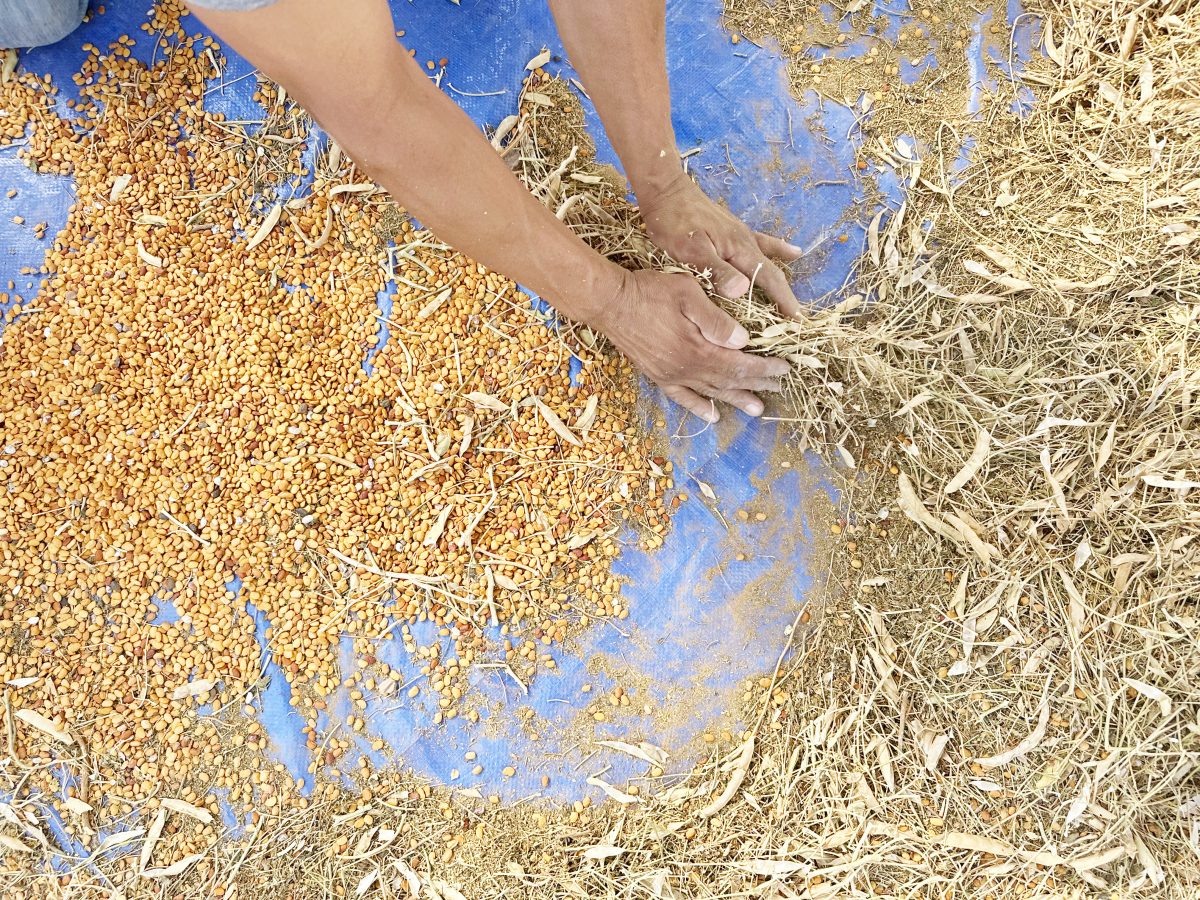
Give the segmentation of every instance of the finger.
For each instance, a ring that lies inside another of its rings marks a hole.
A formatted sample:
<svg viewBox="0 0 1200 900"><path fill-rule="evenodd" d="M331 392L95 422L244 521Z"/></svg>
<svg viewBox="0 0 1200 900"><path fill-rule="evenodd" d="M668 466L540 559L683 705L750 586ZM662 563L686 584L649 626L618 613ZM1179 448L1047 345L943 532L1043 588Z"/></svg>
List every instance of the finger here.
<svg viewBox="0 0 1200 900"><path fill-rule="evenodd" d="M783 315L795 318L801 315L802 309L793 292L790 284L785 274L775 265L768 260L764 260L758 275L757 283L774 303L779 312Z"/></svg>
<svg viewBox="0 0 1200 900"><path fill-rule="evenodd" d="M714 398L737 408L749 416L756 417L760 416L764 410L764 406L761 400L752 393L744 390L727 390L714 393Z"/></svg>
<svg viewBox="0 0 1200 900"><path fill-rule="evenodd" d="M739 380L737 384L737 389L758 393L779 393L782 389L782 383L780 378L760 378L754 377Z"/></svg>
<svg viewBox="0 0 1200 900"><path fill-rule="evenodd" d="M683 306L684 315L696 325L705 339L711 343L733 350L739 350L749 342L749 332L730 316L713 304L693 282L694 291L689 292Z"/></svg>
<svg viewBox="0 0 1200 900"><path fill-rule="evenodd" d="M751 282L750 277L735 266L717 256L714 251L713 260L707 265L711 270L714 285L721 296L730 299L734 299L744 296L750 288Z"/></svg>
<svg viewBox="0 0 1200 900"><path fill-rule="evenodd" d="M773 302L781 314L794 318L801 314L801 308L792 291L787 278L777 266L758 252L747 247L728 261L742 271L753 275L755 285L761 289Z"/></svg>
<svg viewBox="0 0 1200 900"><path fill-rule="evenodd" d="M791 371L791 364L782 358L767 356L760 356L734 351L723 351L716 359L721 376L722 387L740 387L754 380L766 380L777 381L786 375Z"/></svg>
<svg viewBox="0 0 1200 900"><path fill-rule="evenodd" d="M754 237L760 251L768 257L791 261L798 259L804 254L802 248L787 242L777 237L760 232L754 232Z"/></svg>
<svg viewBox="0 0 1200 900"><path fill-rule="evenodd" d="M717 422L721 418L714 402L710 399L703 397L694 391L686 387L675 385L663 388L664 394L671 400L702 420L711 423Z"/></svg>

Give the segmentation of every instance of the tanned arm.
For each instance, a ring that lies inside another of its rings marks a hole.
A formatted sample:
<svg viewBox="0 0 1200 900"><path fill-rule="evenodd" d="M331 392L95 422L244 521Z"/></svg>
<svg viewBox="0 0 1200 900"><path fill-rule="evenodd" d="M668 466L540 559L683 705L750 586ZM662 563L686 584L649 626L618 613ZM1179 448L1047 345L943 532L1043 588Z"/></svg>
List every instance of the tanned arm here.
<svg viewBox="0 0 1200 900"><path fill-rule="evenodd" d="M763 408L753 391L776 390L787 363L739 352L749 338L744 328L710 302L693 279L680 275L626 271L595 253L522 186L468 117L428 79L394 36L394 26L386 0L281 0L264 8L238 12L196 9L198 15L248 60L284 86L367 172L440 238L487 267L507 275L554 304L561 313L602 331L670 396L708 420L718 417L711 399L727 401L756 416Z"/></svg>

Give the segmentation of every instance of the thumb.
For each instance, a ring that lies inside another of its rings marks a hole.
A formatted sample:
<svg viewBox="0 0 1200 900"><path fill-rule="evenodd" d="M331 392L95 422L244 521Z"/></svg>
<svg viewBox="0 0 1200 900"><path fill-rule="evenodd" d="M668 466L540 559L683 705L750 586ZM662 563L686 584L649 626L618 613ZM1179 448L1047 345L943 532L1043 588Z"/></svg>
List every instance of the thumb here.
<svg viewBox="0 0 1200 900"><path fill-rule="evenodd" d="M710 342L719 346L735 350L739 350L745 347L749 340L749 334L743 326L709 300L697 286L693 285L694 290L689 292L683 306L684 315L697 326L704 338Z"/></svg>

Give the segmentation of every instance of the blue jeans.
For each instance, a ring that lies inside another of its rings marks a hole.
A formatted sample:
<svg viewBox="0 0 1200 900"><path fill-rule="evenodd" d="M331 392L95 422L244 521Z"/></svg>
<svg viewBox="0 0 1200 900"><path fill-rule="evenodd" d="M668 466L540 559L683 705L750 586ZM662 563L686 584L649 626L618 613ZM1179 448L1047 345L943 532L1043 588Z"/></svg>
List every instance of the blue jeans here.
<svg viewBox="0 0 1200 900"><path fill-rule="evenodd" d="M66 37L80 25L87 8L88 0L0 0L0 48L20 48L38 46L54 43Z"/></svg>

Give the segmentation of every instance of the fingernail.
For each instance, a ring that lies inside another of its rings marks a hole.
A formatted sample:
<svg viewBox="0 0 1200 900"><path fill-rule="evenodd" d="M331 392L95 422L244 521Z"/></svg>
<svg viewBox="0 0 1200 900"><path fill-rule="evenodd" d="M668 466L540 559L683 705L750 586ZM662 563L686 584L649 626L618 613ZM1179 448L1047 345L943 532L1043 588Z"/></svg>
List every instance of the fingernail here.
<svg viewBox="0 0 1200 900"><path fill-rule="evenodd" d="M726 346L731 349L740 349L746 346L749 341L749 333L743 326L737 325L726 342Z"/></svg>
<svg viewBox="0 0 1200 900"><path fill-rule="evenodd" d="M750 416L755 417L760 416L763 411L763 406L761 402L757 402L748 404L747 412Z"/></svg>

